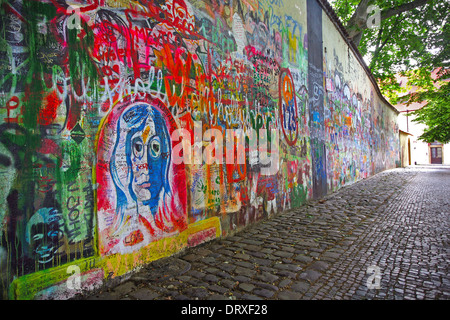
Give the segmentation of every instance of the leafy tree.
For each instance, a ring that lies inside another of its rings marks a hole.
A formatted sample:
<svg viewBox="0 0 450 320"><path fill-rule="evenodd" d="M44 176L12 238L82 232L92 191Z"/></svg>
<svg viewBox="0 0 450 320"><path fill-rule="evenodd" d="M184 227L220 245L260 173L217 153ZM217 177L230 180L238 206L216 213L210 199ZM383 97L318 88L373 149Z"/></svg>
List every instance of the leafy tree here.
<svg viewBox="0 0 450 320"><path fill-rule="evenodd" d="M344 25L350 37L366 60L369 68L374 76L378 80L381 92L393 105L408 98L408 103L415 101L427 101L426 106L414 113L418 116L417 121L425 124L429 127L420 138L425 141L429 142L437 140L444 143L450 141L449 114L449 100L448 82L441 82L447 78L450 61L450 50L448 45L450 40L450 27L449 23L450 4L448 0L329 0L332 6ZM395 77L398 73L409 78L406 88L401 88ZM410 90L414 86L421 88L418 92L401 96L400 95ZM437 69L441 70L436 77L432 78L432 71Z"/></svg>
<svg viewBox="0 0 450 320"><path fill-rule="evenodd" d="M419 138L424 141L430 143L436 141L443 143L447 143L450 142L450 80L444 81L442 80L450 77L450 72L444 71L438 74L439 83L437 85L440 87L431 86L427 86L426 89L410 95L410 102L416 101L418 102L427 101L426 105L420 109L416 110L412 114L417 116L413 121L425 124L427 127L424 132Z"/></svg>

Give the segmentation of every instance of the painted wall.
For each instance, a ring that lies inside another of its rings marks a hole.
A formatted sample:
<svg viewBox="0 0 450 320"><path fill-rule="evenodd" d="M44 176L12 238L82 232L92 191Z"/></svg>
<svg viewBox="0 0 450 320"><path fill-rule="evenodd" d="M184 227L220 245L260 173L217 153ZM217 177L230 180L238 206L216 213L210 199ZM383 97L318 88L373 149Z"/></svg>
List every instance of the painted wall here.
<svg viewBox="0 0 450 320"><path fill-rule="evenodd" d="M0 91L0 212L1 230L0 269L3 297L13 299L68 298L80 291L94 289L149 262L216 238L229 235L253 223L287 209L298 207L313 197L319 197L344 185L394 166L399 157L396 113L383 103L364 70L316 1L250 0L168 0L146 1L98 0L86 1L46 0L10 0L1 2Z"/></svg>
<svg viewBox="0 0 450 320"><path fill-rule="evenodd" d="M387 168L392 168L399 164L399 129L397 121L398 113L393 107L385 107L381 98L377 95L374 87L358 62L355 56L351 54L343 39L333 25L332 21L324 18L322 29L327 31L323 31L324 71L324 80L326 106L324 117L324 125L326 152L326 166L328 190L336 190L348 183L354 182L362 178L366 178Z"/></svg>

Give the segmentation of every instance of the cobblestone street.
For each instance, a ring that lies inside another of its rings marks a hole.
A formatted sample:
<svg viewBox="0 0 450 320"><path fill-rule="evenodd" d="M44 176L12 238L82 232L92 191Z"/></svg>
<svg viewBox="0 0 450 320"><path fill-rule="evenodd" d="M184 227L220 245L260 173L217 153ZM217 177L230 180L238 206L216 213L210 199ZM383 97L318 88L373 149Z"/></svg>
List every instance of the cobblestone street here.
<svg viewBox="0 0 450 320"><path fill-rule="evenodd" d="M263 299L284 300L305 299L324 300L405 299L450 300L449 243L448 237L450 222L450 167L423 167L388 170L370 178L345 187L323 198L254 225L231 237L217 240L182 252L175 256L156 261L120 284L82 299L121 299L204 300L209 299L244 300Z"/></svg>

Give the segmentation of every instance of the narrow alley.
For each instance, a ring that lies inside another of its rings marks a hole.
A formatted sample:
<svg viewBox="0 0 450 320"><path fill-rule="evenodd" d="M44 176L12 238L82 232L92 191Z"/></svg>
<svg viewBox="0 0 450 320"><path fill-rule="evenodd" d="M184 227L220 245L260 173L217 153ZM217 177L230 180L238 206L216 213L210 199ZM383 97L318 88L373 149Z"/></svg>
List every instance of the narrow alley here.
<svg viewBox="0 0 450 320"><path fill-rule="evenodd" d="M120 284L82 299L181 300L354 300L378 299L389 300L423 299L444 300L450 299L449 248L448 234L450 223L450 167L429 166L387 170L372 177L348 186L319 200L309 202L300 208L286 212L252 226L229 238L216 240L182 252L175 256L156 261Z"/></svg>

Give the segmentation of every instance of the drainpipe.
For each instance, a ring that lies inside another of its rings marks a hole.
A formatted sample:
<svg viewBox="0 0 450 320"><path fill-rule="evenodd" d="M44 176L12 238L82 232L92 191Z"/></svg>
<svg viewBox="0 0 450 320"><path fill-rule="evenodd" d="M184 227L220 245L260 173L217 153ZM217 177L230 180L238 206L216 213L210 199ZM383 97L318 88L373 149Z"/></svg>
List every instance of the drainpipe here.
<svg viewBox="0 0 450 320"><path fill-rule="evenodd" d="M406 114L407 126L407 130L406 130L409 134L409 129L408 114L409 110L407 108L406 110Z"/></svg>

